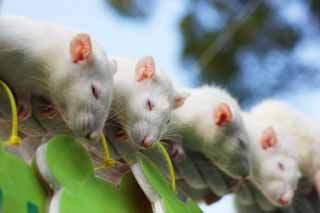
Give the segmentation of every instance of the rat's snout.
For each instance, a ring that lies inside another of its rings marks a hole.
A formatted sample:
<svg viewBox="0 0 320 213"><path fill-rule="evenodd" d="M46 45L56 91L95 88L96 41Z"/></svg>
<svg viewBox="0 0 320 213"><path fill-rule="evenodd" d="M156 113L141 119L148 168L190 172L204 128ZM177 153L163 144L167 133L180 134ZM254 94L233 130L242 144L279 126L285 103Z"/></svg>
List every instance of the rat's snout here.
<svg viewBox="0 0 320 213"><path fill-rule="evenodd" d="M288 205L291 201L293 199L294 193L293 191L289 190L288 190L278 199L278 203L283 206L284 205ZM287 190L288 185L286 188Z"/></svg>
<svg viewBox="0 0 320 213"><path fill-rule="evenodd" d="M132 126L134 127L129 128L133 137L133 140L143 148L150 148L156 140L160 137L160 133L157 127L153 127L153 126L150 122L146 122L144 121L142 122L137 122Z"/></svg>
<svg viewBox="0 0 320 213"><path fill-rule="evenodd" d="M282 206L284 206L288 204L289 202L286 198L282 197L281 197L278 199L278 203Z"/></svg>
<svg viewBox="0 0 320 213"><path fill-rule="evenodd" d="M147 135L149 136L144 137L140 143L142 147L143 146L145 148L150 148L156 140L156 137L152 135Z"/></svg>

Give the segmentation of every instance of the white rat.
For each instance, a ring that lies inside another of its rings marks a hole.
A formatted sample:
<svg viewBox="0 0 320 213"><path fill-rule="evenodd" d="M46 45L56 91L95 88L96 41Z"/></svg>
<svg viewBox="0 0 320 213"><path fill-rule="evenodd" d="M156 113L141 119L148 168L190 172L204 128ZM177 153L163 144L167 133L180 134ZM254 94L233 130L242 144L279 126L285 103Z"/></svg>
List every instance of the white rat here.
<svg viewBox="0 0 320 213"><path fill-rule="evenodd" d="M275 130L278 131L284 132L288 135L290 135L290 144L286 144L284 148L289 150L290 154L296 157L301 171L304 177L308 178L310 181L314 181L316 187L320 192L320 158L319 154L320 148L320 143L318 137L320 130L317 124L314 120L310 119L309 116L295 109L289 105L283 102L275 100L264 101L257 109L253 110L255 114L263 115L265 122L274 123ZM278 121L279 126L275 125Z"/></svg>
<svg viewBox="0 0 320 213"><path fill-rule="evenodd" d="M234 178L241 178L246 177L249 173L249 163L246 146L247 136L242 120L240 107L236 100L229 94L225 91L219 88L212 86L205 86L189 90L191 94L182 107L175 111L172 124L179 130L183 137L182 139L185 149L197 151L202 153L215 164L224 172Z"/></svg>
<svg viewBox="0 0 320 213"><path fill-rule="evenodd" d="M118 121L124 129L120 129L115 135L118 141L124 141L129 138L135 143L139 144L143 147L147 148L151 146L156 140L160 139L162 134L165 130L170 117L171 111L183 105L184 101L188 97L188 93L178 92L173 86L171 81L163 71L159 69L157 69L153 57L149 56L136 60L115 58L118 66L118 70L114 77L114 100L112 104L112 109L115 113Z"/></svg>
<svg viewBox="0 0 320 213"><path fill-rule="evenodd" d="M298 182L301 176L308 178L311 182L315 180L315 186L319 186L319 158L317 153L320 149L320 144L317 136L319 132L316 124L304 114L300 112L283 102L275 100L269 100L261 103L253 108L249 115L245 116L246 123L250 138L250 152L252 156L252 169L250 179L259 187L274 205L285 205L291 202L297 187Z"/></svg>
<svg viewBox="0 0 320 213"><path fill-rule="evenodd" d="M0 17L0 79L4 80L14 91L18 103L19 119L26 120L31 114L30 96L34 94L40 96L44 96L50 99L60 113L67 124L74 132L80 135L86 135L90 137L96 137L102 130L112 102L113 76L116 70L116 64L109 60L100 45L93 40L88 34L68 30L56 25L36 21L23 17ZM50 115L50 106L42 112L45 115Z"/></svg>

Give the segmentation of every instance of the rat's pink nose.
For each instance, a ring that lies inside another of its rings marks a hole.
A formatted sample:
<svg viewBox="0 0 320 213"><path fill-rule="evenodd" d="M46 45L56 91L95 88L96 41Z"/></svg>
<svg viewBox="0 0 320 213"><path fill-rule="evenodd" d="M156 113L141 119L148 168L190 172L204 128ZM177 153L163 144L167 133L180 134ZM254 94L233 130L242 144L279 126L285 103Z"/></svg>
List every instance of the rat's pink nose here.
<svg viewBox="0 0 320 213"><path fill-rule="evenodd" d="M278 203L281 205L287 205L288 204L288 200L287 200L282 197L281 197L278 199Z"/></svg>
<svg viewBox="0 0 320 213"><path fill-rule="evenodd" d="M156 139L154 136L150 136L150 135L146 137L139 143L145 148L148 148L152 146Z"/></svg>

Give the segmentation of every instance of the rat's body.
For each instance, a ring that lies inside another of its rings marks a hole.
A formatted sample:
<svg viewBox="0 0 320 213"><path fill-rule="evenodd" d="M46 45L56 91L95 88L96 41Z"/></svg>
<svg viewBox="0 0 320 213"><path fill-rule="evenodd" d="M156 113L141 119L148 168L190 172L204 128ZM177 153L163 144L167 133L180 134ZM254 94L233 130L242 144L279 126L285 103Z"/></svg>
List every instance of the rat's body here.
<svg viewBox="0 0 320 213"><path fill-rule="evenodd" d="M93 134L97 135L102 129L110 108L112 98L113 74L116 69L115 65L109 61L101 47L95 42L91 40L89 35L68 30L56 25L34 21L30 19L22 17L0 17L0 79L4 80L13 90L17 99L19 110L19 116L25 119L31 115L30 95L43 96L48 98L60 113L70 129L81 135ZM44 111L45 114L50 112Z"/></svg>
<svg viewBox="0 0 320 213"><path fill-rule="evenodd" d="M182 135L183 146L187 149L200 152L202 153L222 170L232 177L237 178L246 177L249 173L248 156L247 158L246 147L247 136L243 126L240 107L235 99L225 91L216 87L205 86L200 88L190 90L190 96L185 102L183 106L174 113L173 119L173 123Z"/></svg>
<svg viewBox="0 0 320 213"><path fill-rule="evenodd" d="M170 117L171 111L182 105L187 95L181 93L177 93L170 80L163 71L156 69L154 59L151 57L145 57L139 60L115 58L118 66L118 70L114 77L114 100L112 104L112 109L115 113L115 117L122 126L123 130L116 133L119 141L126 140L128 136L132 141L145 147L150 147L154 142L160 138L165 129Z"/></svg>

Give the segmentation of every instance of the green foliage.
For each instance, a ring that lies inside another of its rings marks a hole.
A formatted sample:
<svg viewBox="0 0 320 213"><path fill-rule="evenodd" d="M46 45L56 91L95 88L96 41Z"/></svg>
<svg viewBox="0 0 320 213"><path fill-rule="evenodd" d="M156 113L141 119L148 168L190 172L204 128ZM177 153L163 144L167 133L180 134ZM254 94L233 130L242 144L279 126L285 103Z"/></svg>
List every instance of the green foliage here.
<svg viewBox="0 0 320 213"><path fill-rule="evenodd" d="M149 212L150 206L145 196L139 187L131 173L124 176L119 186L116 186L99 178L95 177L93 165L87 152L83 146L71 137L66 135L59 135L50 139L49 142L41 147L40 151L37 152L36 160L39 171L43 178L47 181L49 186L54 186L55 192L49 205L50 213L55 211L52 209L58 209L60 213L69 213L73 212L82 213L92 212L96 213L113 212L131 213L140 212Z"/></svg>
<svg viewBox="0 0 320 213"><path fill-rule="evenodd" d="M120 14L124 16L132 18L141 19L145 18L151 15L154 2L149 0L131 1L133 0L106 0L106 2Z"/></svg>
<svg viewBox="0 0 320 213"><path fill-rule="evenodd" d="M47 193L43 189L37 178L37 176L34 170L22 160L14 155L7 152L4 146L4 141L0 141L0 208L0 212L11 213L45 213Z"/></svg>

